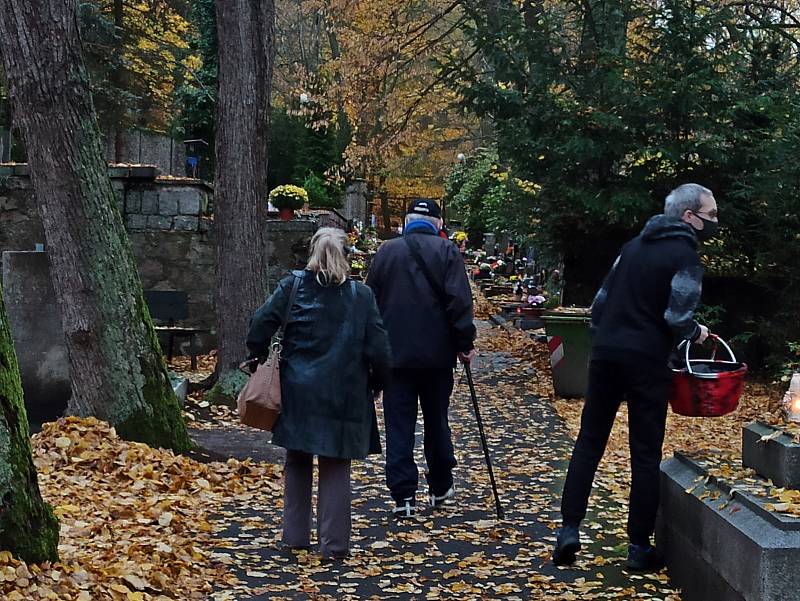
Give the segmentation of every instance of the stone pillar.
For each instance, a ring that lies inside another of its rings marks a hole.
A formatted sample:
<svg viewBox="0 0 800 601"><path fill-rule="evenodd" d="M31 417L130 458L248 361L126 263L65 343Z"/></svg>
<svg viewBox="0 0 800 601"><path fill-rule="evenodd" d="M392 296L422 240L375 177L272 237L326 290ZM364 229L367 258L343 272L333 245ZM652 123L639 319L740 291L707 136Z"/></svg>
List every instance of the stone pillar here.
<svg viewBox="0 0 800 601"><path fill-rule="evenodd" d="M344 206L341 212L344 217L349 220L360 220L366 226L368 226L367 220L366 207L368 187L366 181L358 179L349 183L345 190L345 199Z"/></svg>
<svg viewBox="0 0 800 601"><path fill-rule="evenodd" d="M5 304L21 374L25 403L29 421L34 426L56 419L63 414L71 394L68 359L60 319L50 275L49 261L46 252L7 252L3 252L3 262L2 276Z"/></svg>

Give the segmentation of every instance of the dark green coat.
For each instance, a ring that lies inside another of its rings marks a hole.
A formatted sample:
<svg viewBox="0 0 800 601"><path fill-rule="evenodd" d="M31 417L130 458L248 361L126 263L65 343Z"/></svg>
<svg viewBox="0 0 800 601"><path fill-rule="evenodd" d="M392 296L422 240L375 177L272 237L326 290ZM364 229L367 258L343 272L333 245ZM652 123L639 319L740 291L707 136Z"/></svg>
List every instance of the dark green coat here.
<svg viewBox="0 0 800 601"><path fill-rule="evenodd" d="M358 459L381 451L374 402L374 391L382 389L389 371L390 355L388 339L372 291L362 284L349 281L340 286L326 287L319 285L311 271L292 272L303 277L290 313L284 339L281 368L282 411L274 430L272 443L285 448L328 457ZM295 275L282 279L273 295L252 317L247 342L250 357L265 357L268 353L270 340L280 326Z"/></svg>

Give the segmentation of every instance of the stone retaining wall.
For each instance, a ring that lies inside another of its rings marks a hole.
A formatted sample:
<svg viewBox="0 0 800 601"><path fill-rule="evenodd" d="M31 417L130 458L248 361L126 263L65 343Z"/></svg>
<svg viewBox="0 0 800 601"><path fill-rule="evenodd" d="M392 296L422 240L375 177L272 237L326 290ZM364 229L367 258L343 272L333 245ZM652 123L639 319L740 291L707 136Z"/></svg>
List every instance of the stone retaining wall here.
<svg viewBox="0 0 800 601"><path fill-rule="evenodd" d="M116 200L125 220L144 289L149 290L182 290L188 293L189 317L181 326L213 329L214 320L213 297L214 275L213 221L208 212L213 189L203 181L184 178L155 177L156 170L111 167L110 172ZM45 240L30 179L23 175L0 176L0 251L33 250Z"/></svg>
<svg viewBox="0 0 800 601"><path fill-rule="evenodd" d="M213 330L215 322L213 297L215 270L213 235L213 189L203 181L184 178L155 177L155 169L148 167L111 166L110 173L117 202L124 218L144 289L185 291L188 297L189 317L176 325ZM335 211L311 211L300 219L288 222L269 220L264 230L268 269L269 291L289 269L303 268L307 260L309 239L320 225L343 227L345 219ZM0 252L33 250L45 240L30 180L27 175L4 176L0 172ZM201 346L205 349L214 345L214 335L204 338ZM26 172L17 165L17 171Z"/></svg>

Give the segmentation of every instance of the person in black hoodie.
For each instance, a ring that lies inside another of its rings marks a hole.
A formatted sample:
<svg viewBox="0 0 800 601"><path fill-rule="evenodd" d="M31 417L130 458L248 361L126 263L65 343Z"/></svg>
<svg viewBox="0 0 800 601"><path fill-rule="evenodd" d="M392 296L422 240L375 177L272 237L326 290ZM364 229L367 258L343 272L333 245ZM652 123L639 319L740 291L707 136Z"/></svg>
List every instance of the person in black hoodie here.
<svg viewBox="0 0 800 601"><path fill-rule="evenodd" d="M639 235L625 245L593 301L591 320L593 335L588 391L579 433L571 459L563 491L561 509L563 526L559 532L553 558L556 565L570 565L580 549L579 526L585 516L594 475L605 448L621 401L625 399L628 405L632 475L628 524L629 545L626 565L629 569L648 571L663 568L663 558L651 542L659 500L659 474L671 377L668 362L673 349L684 339L700 344L708 337L708 328L694 321L694 312L700 299L703 270L697 250L697 242L713 238L718 230L717 206L712 191L697 184L684 184L671 192L666 200L663 214L652 217Z"/></svg>
<svg viewBox="0 0 800 601"><path fill-rule="evenodd" d="M428 470L426 474L430 504L435 507L449 501L455 494L452 471L456 464L448 418L449 399L454 386L453 373L457 355L464 363L472 359L476 329L473 322L472 297L462 258L455 245L439 236L442 223L440 208L433 200L421 199L412 203L406 216L403 236L386 242L380 247L371 264L366 283L373 290L388 333L392 352L392 372L383 394L384 419L386 434L386 482L396 506L393 511L395 517L412 517L416 512L416 492L418 484L418 471L413 455L418 404L421 409L424 423L424 449Z"/></svg>

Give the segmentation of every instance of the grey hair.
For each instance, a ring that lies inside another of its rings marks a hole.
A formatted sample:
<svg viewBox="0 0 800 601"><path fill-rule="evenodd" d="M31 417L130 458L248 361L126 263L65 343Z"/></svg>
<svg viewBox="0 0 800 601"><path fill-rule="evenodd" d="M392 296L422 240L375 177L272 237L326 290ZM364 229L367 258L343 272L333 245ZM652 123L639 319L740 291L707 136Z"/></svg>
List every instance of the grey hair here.
<svg viewBox="0 0 800 601"><path fill-rule="evenodd" d="M707 188L695 183L689 183L678 186L666 197L664 208L664 216L680 219L687 209L693 212L700 210L702 196L713 196L713 193Z"/></svg>
<svg viewBox="0 0 800 601"><path fill-rule="evenodd" d="M413 222L420 221L426 221L430 223L438 228L441 224L441 220L435 217L414 213L410 213L405 216L405 224L406 226Z"/></svg>
<svg viewBox="0 0 800 601"><path fill-rule="evenodd" d="M317 282L322 286L341 285L347 280L349 269L345 248L348 241L346 233L341 229L326 227L318 230L311 239L310 252L310 257L306 268L315 274Z"/></svg>

